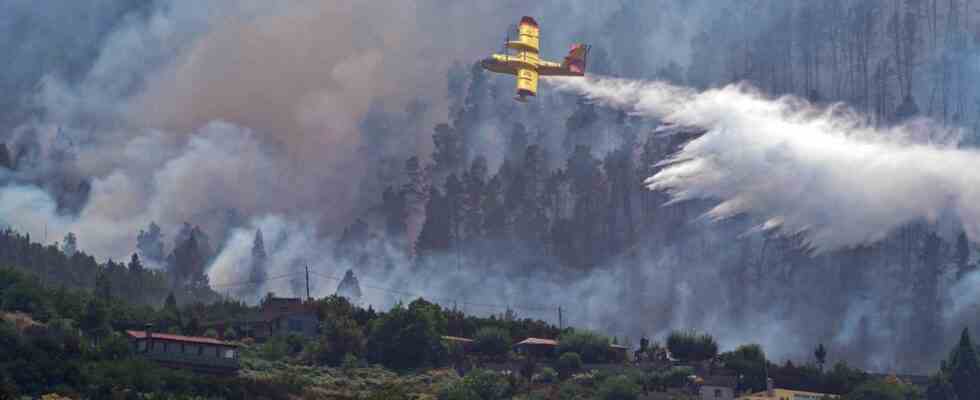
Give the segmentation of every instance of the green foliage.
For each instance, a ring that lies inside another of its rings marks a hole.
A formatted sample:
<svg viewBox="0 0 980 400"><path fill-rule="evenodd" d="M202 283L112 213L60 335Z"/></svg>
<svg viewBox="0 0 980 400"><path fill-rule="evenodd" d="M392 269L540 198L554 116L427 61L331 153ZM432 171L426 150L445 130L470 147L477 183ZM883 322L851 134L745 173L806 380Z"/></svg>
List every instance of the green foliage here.
<svg viewBox="0 0 980 400"><path fill-rule="evenodd" d="M368 342L368 357L370 361L380 363L393 369L406 369L439 364L446 356L446 351L441 343L440 326L445 327L446 320L438 306L420 299L413 302L407 308L399 304L372 322Z"/></svg>
<svg viewBox="0 0 980 400"><path fill-rule="evenodd" d="M412 400L409 394L402 385L396 385L390 384L384 386L382 389L371 394L360 398L362 400Z"/></svg>
<svg viewBox="0 0 980 400"><path fill-rule="evenodd" d="M537 380L542 383L553 383L558 381L558 374L556 370L552 368L548 367L543 367L538 375Z"/></svg>
<svg viewBox="0 0 980 400"><path fill-rule="evenodd" d="M579 398L579 394L580 390L578 386L572 383L568 382L563 384L559 386L558 395L558 400L575 400Z"/></svg>
<svg viewBox="0 0 980 400"><path fill-rule="evenodd" d="M688 382L688 377L695 373L694 369L687 367L671 367L664 376L664 381L667 386L673 388L677 388L684 387Z"/></svg>
<svg viewBox="0 0 980 400"><path fill-rule="evenodd" d="M868 375L862 371L855 368L851 368L845 362L837 362L833 367L825 376L824 388L823 392L829 393L840 394L848 393L852 391L858 386L868 381L869 379Z"/></svg>
<svg viewBox="0 0 980 400"><path fill-rule="evenodd" d="M582 368L582 361L580 356L576 353L572 352L561 354L556 364L557 370L561 379L566 379L573 374Z"/></svg>
<svg viewBox="0 0 980 400"><path fill-rule="evenodd" d="M468 374L461 380L448 386L441 391L439 395L439 400L500 400L510 398L511 393L509 384L501 375L489 370L475 370Z"/></svg>
<svg viewBox="0 0 980 400"><path fill-rule="evenodd" d="M332 320L325 320L322 326L323 335L319 339L320 346L315 357L318 363L331 365L335 366L340 364L348 355L356 358L364 355L365 351L365 339L362 330L354 320L349 317L340 316Z"/></svg>
<svg viewBox="0 0 980 400"><path fill-rule="evenodd" d="M972 342L968 329L964 329L959 342L950 355L949 362L949 379L959 399L980 399L980 360L978 360L977 351Z"/></svg>
<svg viewBox="0 0 980 400"><path fill-rule="evenodd" d="M640 387L632 380L628 377L622 376L616 376L605 380L600 385L597 394L597 398L604 400L633 400L637 399L640 393Z"/></svg>
<svg viewBox="0 0 980 400"><path fill-rule="evenodd" d="M718 354L718 346L713 337L707 334L700 334L694 331L674 331L668 336L667 343L667 347L674 358L684 361L700 361L712 359Z"/></svg>
<svg viewBox="0 0 980 400"><path fill-rule="evenodd" d="M270 338L259 347L259 355L264 359L270 361L278 361L301 352L304 348L305 340L302 336L292 334L288 335L277 335Z"/></svg>
<svg viewBox="0 0 980 400"><path fill-rule="evenodd" d="M754 344L740 346L731 352L722 353L721 358L726 367L734 371L738 375L743 377L739 389L743 391L749 391L756 392L766 389L766 371L767 361L761 346Z"/></svg>
<svg viewBox="0 0 980 400"><path fill-rule="evenodd" d="M511 347L512 341L508 332L500 328L494 327L485 327L478 330L474 342L474 351L482 354L498 356L507 354Z"/></svg>
<svg viewBox="0 0 980 400"><path fill-rule="evenodd" d="M948 377L943 372L939 372L930 378L929 384L926 390L926 398L929 400L957 400L956 392Z"/></svg>
<svg viewBox="0 0 980 400"><path fill-rule="evenodd" d="M608 338L589 331L572 331L563 334L559 337L558 353L574 352L579 354L585 363L601 363L606 361L609 357L609 347L610 343Z"/></svg>

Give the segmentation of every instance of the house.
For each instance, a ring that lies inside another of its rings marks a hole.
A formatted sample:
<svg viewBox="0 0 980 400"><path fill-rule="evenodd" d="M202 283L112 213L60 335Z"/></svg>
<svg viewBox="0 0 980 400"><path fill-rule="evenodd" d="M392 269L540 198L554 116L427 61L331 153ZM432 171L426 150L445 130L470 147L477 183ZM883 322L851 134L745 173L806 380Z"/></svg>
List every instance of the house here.
<svg viewBox="0 0 980 400"><path fill-rule="evenodd" d="M701 380L697 390L699 395L699 400L734 400L735 396L737 384L737 378L733 375L718 375L716 376L707 376Z"/></svg>
<svg viewBox="0 0 980 400"><path fill-rule="evenodd" d="M528 355L536 357L551 357L555 355L558 344L557 340L537 338L528 338L512 346L516 353L523 355Z"/></svg>
<svg viewBox="0 0 980 400"><path fill-rule="evenodd" d="M160 364L171 368L186 369L198 372L218 374L235 374L239 368L239 355L237 345L212 338L158 333L148 327L143 331L127 330L126 334L134 352Z"/></svg>
<svg viewBox="0 0 980 400"><path fill-rule="evenodd" d="M221 337L225 337L228 330L233 328L238 331L240 335L258 340L265 340L272 336L282 334L297 334L308 337L314 337L318 334L320 321L315 306L309 303L305 303L299 298L287 298L267 297L257 312L243 318L233 320L215 321L203 324L203 327L215 329Z"/></svg>
<svg viewBox="0 0 980 400"><path fill-rule="evenodd" d="M616 344L611 344L609 347L609 358L611 362L624 362L628 361L628 347Z"/></svg>
<svg viewBox="0 0 980 400"><path fill-rule="evenodd" d="M780 389L774 387L774 382L771 378L767 380L767 390L765 391L741 396L736 399L741 400L816 400L835 399L839 397L838 395L820 393L794 390Z"/></svg>

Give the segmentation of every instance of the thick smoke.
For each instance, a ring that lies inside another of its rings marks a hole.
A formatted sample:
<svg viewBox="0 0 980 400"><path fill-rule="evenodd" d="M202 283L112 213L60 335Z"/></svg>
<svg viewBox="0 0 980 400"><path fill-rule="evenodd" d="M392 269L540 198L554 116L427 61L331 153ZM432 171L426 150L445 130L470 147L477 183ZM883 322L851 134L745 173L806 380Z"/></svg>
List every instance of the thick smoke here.
<svg viewBox="0 0 980 400"><path fill-rule="evenodd" d="M721 202L705 215L716 220L746 213L762 218L761 229L778 228L789 235L804 233L808 244L820 251L837 250L877 242L898 228L916 220L935 222L948 213L957 216L972 239L980 238L980 152L955 148L957 134L924 120L889 128L875 128L863 123L862 116L837 107L819 108L792 96L771 100L745 86L734 85L698 93L661 82L652 83L600 78L584 80L556 80L560 89L577 91L601 103L680 125L702 127L707 131L663 163L667 167L646 181L651 190L668 190L676 202L694 199L717 199ZM932 142L933 137L947 142Z"/></svg>

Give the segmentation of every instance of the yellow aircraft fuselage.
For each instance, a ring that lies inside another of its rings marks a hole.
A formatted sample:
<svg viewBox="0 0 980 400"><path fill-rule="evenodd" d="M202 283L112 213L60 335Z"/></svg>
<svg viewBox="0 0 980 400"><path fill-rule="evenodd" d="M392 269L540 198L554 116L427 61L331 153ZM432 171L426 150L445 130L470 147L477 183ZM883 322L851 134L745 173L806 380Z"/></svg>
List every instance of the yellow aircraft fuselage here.
<svg viewBox="0 0 980 400"><path fill-rule="evenodd" d="M540 58L539 51L539 27L536 21L530 17L523 17L519 26L517 40L506 41L506 47L515 50L515 54L494 54L480 62L485 69L494 72L508 74L516 76L517 95L515 99L522 102L526 101L528 96L536 96L539 76L584 76L586 56L588 51L588 47L580 44L573 45L568 55L562 63L547 61Z"/></svg>

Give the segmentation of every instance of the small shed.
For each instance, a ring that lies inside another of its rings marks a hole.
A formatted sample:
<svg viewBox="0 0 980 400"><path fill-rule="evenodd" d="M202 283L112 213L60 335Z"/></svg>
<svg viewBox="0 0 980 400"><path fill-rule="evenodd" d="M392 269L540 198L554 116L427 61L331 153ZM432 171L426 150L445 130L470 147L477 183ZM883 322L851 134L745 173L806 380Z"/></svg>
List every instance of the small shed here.
<svg viewBox="0 0 980 400"><path fill-rule="evenodd" d="M617 362L624 362L628 361L628 352L629 348L625 346L615 344L611 344L609 347L610 361Z"/></svg>
<svg viewBox="0 0 980 400"><path fill-rule="evenodd" d="M557 351L558 341L550 339L536 338L528 338L512 346L518 354L529 356L540 357L553 357Z"/></svg>

